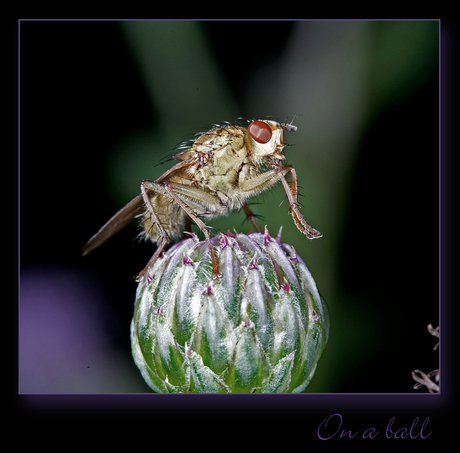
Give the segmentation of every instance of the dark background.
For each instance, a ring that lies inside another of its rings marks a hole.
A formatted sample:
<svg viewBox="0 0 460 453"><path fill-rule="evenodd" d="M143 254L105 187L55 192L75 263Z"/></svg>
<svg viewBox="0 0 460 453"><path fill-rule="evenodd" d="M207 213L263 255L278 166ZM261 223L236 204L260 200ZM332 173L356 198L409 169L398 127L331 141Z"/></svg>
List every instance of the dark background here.
<svg viewBox="0 0 460 453"><path fill-rule="evenodd" d="M20 391L26 393L118 393L149 392L130 356L129 330L136 286L133 278L153 253L153 246L135 241L135 226L126 229L85 259L80 256L80 246L136 192L117 198L112 191L117 182L106 173L112 150L131 132L144 130L162 120L162 109L150 101L146 86L118 22L28 22L20 23L20 173L20 360ZM363 121L362 131L357 137L347 190L347 212L335 243L336 293L320 286L323 272L327 281L327 264L313 272L331 310L331 339L308 391L334 393L426 393L425 389L414 391L411 370L418 369L428 372L438 367L438 352L431 351L437 340L428 334L426 324L439 324L439 206L438 202L439 100L438 60L436 55L423 65L423 82L374 109ZM252 114L246 82L268 64L275 65L289 47L297 22L238 22L238 33L234 33L235 23L205 22L200 30L242 117ZM157 177L154 167L164 149L155 149L151 161L142 162L147 180ZM243 49L246 59L243 71L229 56L236 49ZM273 33L277 29L273 45L252 45ZM198 120L202 125L236 118L208 119L205 115ZM284 204L280 212L286 225L290 221ZM283 197L266 197L276 208ZM318 247L317 259L328 260ZM303 211L308 221L308 200ZM186 129L181 135L197 132ZM375 23L376 30L386 24ZM317 222L311 224L323 232ZM135 176L134 187L141 181ZM302 126L302 116L295 122ZM171 138L171 148L178 141Z"/></svg>

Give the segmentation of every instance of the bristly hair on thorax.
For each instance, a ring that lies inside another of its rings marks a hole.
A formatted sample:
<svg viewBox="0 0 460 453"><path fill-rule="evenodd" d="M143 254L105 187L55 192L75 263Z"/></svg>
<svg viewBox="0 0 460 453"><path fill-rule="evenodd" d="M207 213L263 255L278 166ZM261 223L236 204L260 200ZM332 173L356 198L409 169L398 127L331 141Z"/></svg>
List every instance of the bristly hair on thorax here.
<svg viewBox="0 0 460 453"><path fill-rule="evenodd" d="M212 123L209 128L193 134L187 139L179 143L172 148L160 155L160 161L154 166L156 167L175 160L174 155L181 151L191 148L196 140L201 136L214 129L219 128L225 129L228 127L246 127L257 118L239 117L234 122L224 121L220 123ZM292 125L292 130L298 129L292 124L300 115L293 115L292 119L289 124L287 116L282 124L286 124ZM264 115L266 116L257 117L258 120L269 120L279 122L276 118L270 115ZM289 144L285 146L290 146Z"/></svg>

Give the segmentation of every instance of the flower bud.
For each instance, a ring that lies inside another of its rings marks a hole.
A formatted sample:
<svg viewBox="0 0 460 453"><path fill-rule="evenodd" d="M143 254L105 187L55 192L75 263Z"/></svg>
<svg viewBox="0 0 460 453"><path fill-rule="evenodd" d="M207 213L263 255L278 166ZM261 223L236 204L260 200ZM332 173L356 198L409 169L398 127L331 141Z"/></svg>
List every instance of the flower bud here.
<svg viewBox="0 0 460 453"><path fill-rule="evenodd" d="M212 278L213 265L207 241L200 242L195 235L174 245L157 261L138 285L134 314L131 326L131 341L134 360L147 384L156 392L241 393L281 393L302 392L310 382L328 338L329 320L327 308L306 265L291 246L271 237L267 232L261 233L227 235L221 234L212 239L221 275L217 279Z"/></svg>

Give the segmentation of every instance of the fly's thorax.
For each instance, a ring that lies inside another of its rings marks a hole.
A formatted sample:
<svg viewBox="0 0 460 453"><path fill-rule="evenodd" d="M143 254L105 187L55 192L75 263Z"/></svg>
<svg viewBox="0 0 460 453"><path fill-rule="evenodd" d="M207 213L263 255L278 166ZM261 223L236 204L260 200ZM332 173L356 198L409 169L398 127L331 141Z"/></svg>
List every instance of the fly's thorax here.
<svg viewBox="0 0 460 453"><path fill-rule="evenodd" d="M237 153L231 145L228 145L223 148L219 150L214 152L213 159L213 171L214 175L227 175L233 172L237 172L244 162L246 157L242 157L238 151ZM240 153L243 155L246 153Z"/></svg>
<svg viewBox="0 0 460 453"><path fill-rule="evenodd" d="M244 128L237 126L227 126L225 127L217 127L200 135L194 143L193 147L199 152L212 152L221 148L227 145L231 145L236 150L240 148L244 145Z"/></svg>
<svg viewBox="0 0 460 453"><path fill-rule="evenodd" d="M194 143L188 155L195 155L195 161L191 167L190 173L196 181L205 181L214 175L223 175L231 168L237 167L241 164L237 161L246 156L245 143L245 133L243 128L235 126L229 126L225 127L217 127L199 136Z"/></svg>

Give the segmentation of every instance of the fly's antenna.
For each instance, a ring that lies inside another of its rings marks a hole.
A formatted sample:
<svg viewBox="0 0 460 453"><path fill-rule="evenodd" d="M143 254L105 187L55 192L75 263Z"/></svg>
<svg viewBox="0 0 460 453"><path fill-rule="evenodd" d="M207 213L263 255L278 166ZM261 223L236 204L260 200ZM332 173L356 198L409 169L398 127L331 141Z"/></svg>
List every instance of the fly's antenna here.
<svg viewBox="0 0 460 453"><path fill-rule="evenodd" d="M286 117L285 122L280 124L280 126L284 131L289 132L293 132L297 131L298 128L292 123L296 120L295 119L302 115L294 115L290 123L287 123L287 119Z"/></svg>

